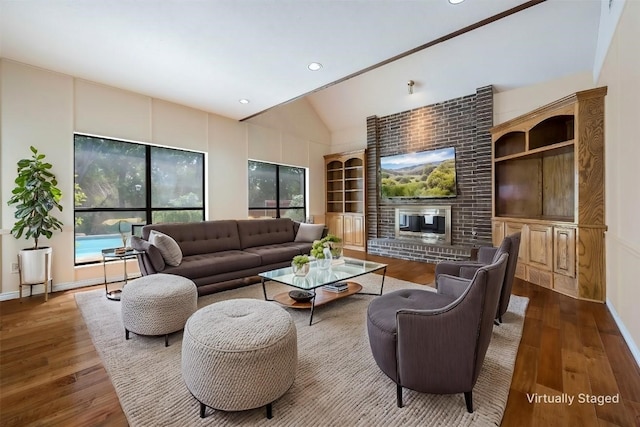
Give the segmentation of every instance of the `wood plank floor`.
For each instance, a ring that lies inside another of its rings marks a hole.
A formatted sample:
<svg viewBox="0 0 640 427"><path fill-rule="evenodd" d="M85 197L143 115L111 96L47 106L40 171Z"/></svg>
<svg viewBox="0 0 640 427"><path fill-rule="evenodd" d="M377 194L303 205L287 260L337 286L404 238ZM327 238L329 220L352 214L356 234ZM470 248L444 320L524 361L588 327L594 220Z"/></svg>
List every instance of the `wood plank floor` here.
<svg viewBox="0 0 640 427"><path fill-rule="evenodd" d="M530 298L507 406L501 426L640 426L640 371L605 305L578 301L517 279L513 293ZM93 345L72 293L85 289L54 293L46 304L41 296L34 296L21 304L16 300L0 302L0 426L126 426L127 422L108 376ZM432 284L434 267L430 264L365 255L358 252L347 251L349 256L364 257L389 264L387 274L392 277L423 284ZM535 392L539 398L566 395L576 398L572 405L528 401ZM619 396L619 404L578 403L578 398L585 395L600 396Z"/></svg>

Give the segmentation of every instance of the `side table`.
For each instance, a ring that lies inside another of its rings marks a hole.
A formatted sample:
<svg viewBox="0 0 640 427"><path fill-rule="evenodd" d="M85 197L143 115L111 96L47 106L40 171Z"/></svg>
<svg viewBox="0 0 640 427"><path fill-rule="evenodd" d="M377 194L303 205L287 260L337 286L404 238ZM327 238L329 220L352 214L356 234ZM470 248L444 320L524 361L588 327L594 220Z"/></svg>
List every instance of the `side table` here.
<svg viewBox="0 0 640 427"><path fill-rule="evenodd" d="M116 248L102 249L102 257L106 297L111 300L119 301L121 296L121 289L109 291L107 284L121 282L117 281L108 282L107 279L106 266L107 262L121 260L124 266L124 282L123 286L127 284L129 278L127 271L127 260L137 258L138 255L144 252L133 249L128 250L122 253L116 253Z"/></svg>

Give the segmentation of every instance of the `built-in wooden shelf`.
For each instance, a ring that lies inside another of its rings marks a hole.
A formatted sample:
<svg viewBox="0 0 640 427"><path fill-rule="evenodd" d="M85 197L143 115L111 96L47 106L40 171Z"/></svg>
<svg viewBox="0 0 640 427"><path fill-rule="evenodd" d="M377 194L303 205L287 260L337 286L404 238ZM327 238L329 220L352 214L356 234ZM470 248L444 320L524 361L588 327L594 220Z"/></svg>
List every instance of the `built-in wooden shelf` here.
<svg viewBox="0 0 640 427"><path fill-rule="evenodd" d="M505 235L520 232L522 237L516 275L521 278L577 298L602 302L606 299L604 236L606 229L604 209L604 98L608 89L604 87L576 93L492 128L493 236L494 244L499 245Z"/></svg>

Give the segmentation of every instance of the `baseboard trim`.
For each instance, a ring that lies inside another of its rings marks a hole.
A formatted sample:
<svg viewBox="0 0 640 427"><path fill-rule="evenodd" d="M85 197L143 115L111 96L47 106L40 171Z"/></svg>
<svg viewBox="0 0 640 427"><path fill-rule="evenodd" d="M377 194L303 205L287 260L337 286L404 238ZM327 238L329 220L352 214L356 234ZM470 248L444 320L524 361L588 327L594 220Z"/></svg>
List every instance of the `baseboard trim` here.
<svg viewBox="0 0 640 427"><path fill-rule="evenodd" d="M53 284L51 293L55 292L62 291L103 284L103 279L92 279L90 280L86 280L74 282L70 282ZM8 292L0 293L0 301L15 299L18 299L20 295L18 290ZM40 295L44 294L44 285L33 285L33 295ZM23 290L23 294L28 296L29 290Z"/></svg>
<svg viewBox="0 0 640 427"><path fill-rule="evenodd" d="M634 341L630 333L619 316L610 300L607 297L606 304L620 331L636 362L639 368L640 366L640 350L637 345Z"/></svg>

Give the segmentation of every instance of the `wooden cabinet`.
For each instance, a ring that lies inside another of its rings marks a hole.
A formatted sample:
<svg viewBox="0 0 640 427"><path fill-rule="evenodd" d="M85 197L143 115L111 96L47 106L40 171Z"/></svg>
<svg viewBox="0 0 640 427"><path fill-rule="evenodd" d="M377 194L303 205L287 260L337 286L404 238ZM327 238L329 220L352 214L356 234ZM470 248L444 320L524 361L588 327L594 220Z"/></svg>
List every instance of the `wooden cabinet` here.
<svg viewBox="0 0 640 427"><path fill-rule="evenodd" d="M365 150L334 154L325 156L326 185L326 221L329 228L329 232L342 238L346 249L365 250L366 244L365 210L366 204L366 155Z"/></svg>
<svg viewBox="0 0 640 427"><path fill-rule="evenodd" d="M604 98L608 89L604 87L576 93L492 128L493 188L493 241L520 229L522 236L517 274L529 281L581 299L605 301L605 272L604 233L606 229L604 210Z"/></svg>

